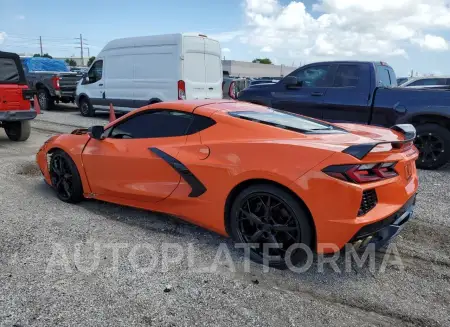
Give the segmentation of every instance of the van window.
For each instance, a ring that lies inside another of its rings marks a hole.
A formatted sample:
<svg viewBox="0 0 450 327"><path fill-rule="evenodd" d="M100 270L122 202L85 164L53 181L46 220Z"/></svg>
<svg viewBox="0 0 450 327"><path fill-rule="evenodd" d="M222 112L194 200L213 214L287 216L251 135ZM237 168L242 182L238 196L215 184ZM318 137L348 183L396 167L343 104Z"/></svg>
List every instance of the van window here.
<svg viewBox="0 0 450 327"><path fill-rule="evenodd" d="M17 68L16 64L14 60L10 58L0 58L0 83L7 83L9 82L13 84L19 82L19 72Z"/></svg>
<svg viewBox="0 0 450 327"><path fill-rule="evenodd" d="M101 60L97 61L96 61L90 69L88 73L89 80L89 84L95 83L96 82L102 79L103 65L103 61Z"/></svg>

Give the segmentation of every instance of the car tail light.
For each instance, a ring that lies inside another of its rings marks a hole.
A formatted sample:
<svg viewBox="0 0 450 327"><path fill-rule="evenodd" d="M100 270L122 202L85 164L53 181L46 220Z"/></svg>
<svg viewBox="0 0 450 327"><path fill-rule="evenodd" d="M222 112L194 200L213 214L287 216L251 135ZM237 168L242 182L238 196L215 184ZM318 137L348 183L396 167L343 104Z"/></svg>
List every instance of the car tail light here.
<svg viewBox="0 0 450 327"><path fill-rule="evenodd" d="M34 95L34 94L33 90L31 90L27 87L29 86L24 86L22 89L22 98L25 100L32 100Z"/></svg>
<svg viewBox="0 0 450 327"><path fill-rule="evenodd" d="M237 95L236 96L237 91L236 86L236 82L234 81L230 83L229 90L228 94L230 98L235 99L236 99Z"/></svg>
<svg viewBox="0 0 450 327"><path fill-rule="evenodd" d="M185 84L184 80L179 80L177 84L178 86L178 100L186 100L186 93Z"/></svg>
<svg viewBox="0 0 450 327"><path fill-rule="evenodd" d="M57 76L55 76L51 78L52 84L55 90L59 90L60 88L60 78Z"/></svg>
<svg viewBox="0 0 450 327"><path fill-rule="evenodd" d="M345 181L356 183L363 183L379 181L385 179L391 178L397 176L398 174L394 168L397 162L387 162L385 163L374 163L355 165L340 165L330 166L324 169L323 168L323 172L332 177Z"/></svg>

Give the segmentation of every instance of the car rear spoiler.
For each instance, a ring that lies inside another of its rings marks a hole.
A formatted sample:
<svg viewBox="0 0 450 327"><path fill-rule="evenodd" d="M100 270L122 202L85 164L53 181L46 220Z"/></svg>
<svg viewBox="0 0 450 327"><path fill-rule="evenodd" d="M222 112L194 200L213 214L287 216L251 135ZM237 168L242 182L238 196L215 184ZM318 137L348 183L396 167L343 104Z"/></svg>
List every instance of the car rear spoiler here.
<svg viewBox="0 0 450 327"><path fill-rule="evenodd" d="M393 148L397 149L401 148L404 144L408 143L413 142L416 137L416 130L414 126L410 124L398 124L391 127L391 130L402 133L404 136L404 140L396 141L384 141L373 143L357 144L349 147L342 151L342 152L350 155L356 158L361 160L377 146L383 144L390 144Z"/></svg>

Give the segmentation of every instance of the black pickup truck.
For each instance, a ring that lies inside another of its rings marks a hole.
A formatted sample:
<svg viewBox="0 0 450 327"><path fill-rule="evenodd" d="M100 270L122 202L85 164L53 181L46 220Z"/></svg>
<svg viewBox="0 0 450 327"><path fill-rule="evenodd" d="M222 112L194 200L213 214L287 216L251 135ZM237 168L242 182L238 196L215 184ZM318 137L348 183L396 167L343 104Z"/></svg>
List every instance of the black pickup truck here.
<svg viewBox="0 0 450 327"><path fill-rule="evenodd" d="M415 143L420 152L419 158L416 163L418 168L427 169L436 169L447 163L450 159L450 91L442 90L401 88L397 86L396 76L393 69L384 62L333 61L313 63L299 68L275 84L262 84L251 86L242 91L238 95L238 100L250 102L321 119L332 122L351 122L389 127L402 123L411 123L416 127L417 135Z"/></svg>
<svg viewBox="0 0 450 327"><path fill-rule="evenodd" d="M69 103L70 102L74 103L76 87L78 82L83 76L83 72L71 72L64 62L61 60L37 57L39 58L22 58L25 74L30 88L36 92L40 107L44 110L52 110L55 102Z"/></svg>

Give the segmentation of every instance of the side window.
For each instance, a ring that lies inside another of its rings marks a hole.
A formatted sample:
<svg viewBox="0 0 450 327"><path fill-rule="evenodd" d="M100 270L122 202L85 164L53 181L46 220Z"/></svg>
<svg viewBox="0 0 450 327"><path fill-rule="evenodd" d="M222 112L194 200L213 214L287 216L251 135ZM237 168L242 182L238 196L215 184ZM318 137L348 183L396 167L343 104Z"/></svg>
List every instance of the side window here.
<svg viewBox="0 0 450 327"><path fill-rule="evenodd" d="M334 81L333 87L354 87L358 86L361 74L360 71L360 66L356 65L348 64L343 64L338 67Z"/></svg>
<svg viewBox="0 0 450 327"><path fill-rule="evenodd" d="M188 129L187 133L188 135L196 133L208 128L214 125L216 122L212 119L208 117L198 115L194 115L194 118L191 124Z"/></svg>
<svg viewBox="0 0 450 327"><path fill-rule="evenodd" d="M446 79L438 78L424 78L426 79L421 79L411 83L409 86L414 86L431 85L446 85Z"/></svg>
<svg viewBox="0 0 450 327"><path fill-rule="evenodd" d="M17 68L16 64L14 60L10 58L0 58L0 83L18 83L19 81L19 72Z"/></svg>
<svg viewBox="0 0 450 327"><path fill-rule="evenodd" d="M117 126L113 127L109 137L114 138L134 138L132 139L149 138L172 137L187 135L188 126L189 127L192 121L192 115L188 113L166 110L160 111L151 111L133 116Z"/></svg>
<svg viewBox="0 0 450 327"><path fill-rule="evenodd" d="M388 68L387 68L384 66L377 66L377 76L378 82L377 80L378 87L391 87L393 83L391 80L391 79ZM396 85L396 80L395 83Z"/></svg>
<svg viewBox="0 0 450 327"><path fill-rule="evenodd" d="M95 62L88 72L89 82L89 84L94 83L102 79L103 65L103 60L100 60Z"/></svg>
<svg viewBox="0 0 450 327"><path fill-rule="evenodd" d="M297 77L298 81L303 81L302 87L326 87L331 86L333 82L333 78L331 69L331 65L315 65L304 68L300 68L299 70L293 72L288 76L293 76Z"/></svg>

